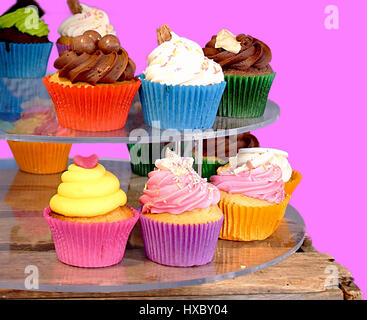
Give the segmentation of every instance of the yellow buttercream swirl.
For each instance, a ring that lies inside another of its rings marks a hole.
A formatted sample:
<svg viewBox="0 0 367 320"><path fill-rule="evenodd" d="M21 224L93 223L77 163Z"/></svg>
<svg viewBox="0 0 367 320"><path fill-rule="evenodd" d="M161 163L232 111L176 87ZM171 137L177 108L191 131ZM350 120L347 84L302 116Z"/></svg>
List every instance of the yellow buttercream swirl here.
<svg viewBox="0 0 367 320"><path fill-rule="evenodd" d="M127 200L126 194L121 190L119 181L115 175L108 171L99 163L94 169L86 169L73 164L68 167L68 171L64 172L61 177L62 183L59 185L57 194L52 197L50 201L50 206L51 210L64 216L77 217L91 217L105 214L117 208L126 204Z"/></svg>

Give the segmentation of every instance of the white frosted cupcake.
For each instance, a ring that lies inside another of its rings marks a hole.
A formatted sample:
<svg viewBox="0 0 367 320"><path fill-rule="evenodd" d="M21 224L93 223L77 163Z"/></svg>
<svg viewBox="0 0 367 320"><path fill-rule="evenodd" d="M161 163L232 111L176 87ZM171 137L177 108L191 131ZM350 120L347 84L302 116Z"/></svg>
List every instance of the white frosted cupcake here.
<svg viewBox="0 0 367 320"><path fill-rule="evenodd" d="M140 95L145 123L154 127L159 126L164 129L206 129L213 126L221 98L226 85L221 67L212 60L205 57L201 47L196 43L188 39L180 37L170 30L169 26L163 25L157 30L159 46L150 53L147 60L148 66L140 77L142 84Z"/></svg>

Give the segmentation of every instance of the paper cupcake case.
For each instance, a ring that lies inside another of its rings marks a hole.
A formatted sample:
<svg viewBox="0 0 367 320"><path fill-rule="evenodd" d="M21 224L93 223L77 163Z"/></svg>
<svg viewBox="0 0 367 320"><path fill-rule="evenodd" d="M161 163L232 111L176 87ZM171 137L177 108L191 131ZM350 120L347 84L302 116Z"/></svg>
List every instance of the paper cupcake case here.
<svg viewBox="0 0 367 320"><path fill-rule="evenodd" d="M141 82L137 79L133 82L122 84L111 84L99 86L79 86L75 85L71 86L49 81L50 75L42 79L54 103L59 124L64 127L77 130L86 131L106 131L115 130L123 128L126 122L133 99L140 86Z"/></svg>
<svg viewBox="0 0 367 320"><path fill-rule="evenodd" d="M128 219L119 222L93 223L83 223L58 220L50 215L51 210L49 207L44 210L43 215L49 225L52 235L55 247L57 258L62 262L71 266L91 268L112 266L118 263L123 259L129 234L139 218L139 214L134 208L128 207L133 211L134 216Z"/></svg>
<svg viewBox="0 0 367 320"><path fill-rule="evenodd" d="M225 79L227 83L226 89L224 92L218 111L218 116L226 117L245 118L254 118L263 116L265 109L270 89L276 73L262 75L250 76L225 75Z"/></svg>
<svg viewBox="0 0 367 320"><path fill-rule="evenodd" d="M242 206L221 200L219 203L220 208L224 214L224 220L219 237L221 239L239 241L245 241L264 240L273 234L279 226L284 216L290 198L290 194L281 203L263 207L252 207Z"/></svg>
<svg viewBox="0 0 367 320"><path fill-rule="evenodd" d="M60 56L63 52L71 49L71 46L70 45L66 45L58 43L56 43L56 46L59 54Z"/></svg>
<svg viewBox="0 0 367 320"><path fill-rule="evenodd" d="M48 62L53 44L52 42L44 43L26 43L28 44L10 43L9 46L10 50L7 51L5 42L0 42L0 77L13 78L40 78L45 76Z"/></svg>
<svg viewBox="0 0 367 320"><path fill-rule="evenodd" d="M204 157L202 160L202 178L206 178L209 180L210 177L217 174L217 170L222 164L217 160L208 162L210 161L208 159ZM198 167L197 160L195 157L195 162L193 166L194 170L197 171L198 171Z"/></svg>
<svg viewBox="0 0 367 320"><path fill-rule="evenodd" d="M300 182L302 178L302 174L295 170L292 170L292 175L289 181L285 183L285 190L286 194L293 194L294 191Z"/></svg>
<svg viewBox="0 0 367 320"><path fill-rule="evenodd" d="M140 220L145 251L148 259L159 264L177 267L187 267L205 265L212 261L215 251L219 233L223 222L223 218L215 222L200 224L187 224L183 225L159 222L145 217L143 214L140 214Z"/></svg>
<svg viewBox="0 0 367 320"><path fill-rule="evenodd" d="M20 170L26 172L36 174L52 174L62 172L67 168L68 158L72 144L54 143L30 142L13 141L7 140L8 144L12 152L16 162Z"/></svg>
<svg viewBox="0 0 367 320"><path fill-rule="evenodd" d="M155 125L154 122L159 121L159 125L161 129L174 129L178 130L191 129L207 129L212 127L214 123L222 95L226 85L225 81L218 84L203 86L175 86L156 83L145 80L145 75L140 75L139 79L143 82L139 92L141 101L143 114L145 123L151 126Z"/></svg>
<svg viewBox="0 0 367 320"><path fill-rule="evenodd" d="M148 176L148 173L154 170L155 166L155 162L156 158L153 158L152 151L152 144L141 144L140 146L136 144L127 144L130 156L130 160L132 172L140 176ZM159 159L162 151L166 144L162 143L159 146L159 157L156 159ZM143 151L142 148L147 148ZM137 151L136 148L140 148Z"/></svg>
<svg viewBox="0 0 367 320"><path fill-rule="evenodd" d="M0 113L9 114L15 114L23 112L22 103L33 99L37 97L41 99L50 99L49 95L43 83L41 78L35 79L30 79L4 78L0 78Z"/></svg>

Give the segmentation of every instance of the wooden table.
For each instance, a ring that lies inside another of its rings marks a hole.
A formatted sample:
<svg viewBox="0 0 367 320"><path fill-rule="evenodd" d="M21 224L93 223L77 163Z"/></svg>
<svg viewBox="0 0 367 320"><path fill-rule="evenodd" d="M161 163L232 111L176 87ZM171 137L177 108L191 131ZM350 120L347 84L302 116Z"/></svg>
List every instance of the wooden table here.
<svg viewBox="0 0 367 320"><path fill-rule="evenodd" d="M307 237L299 250L287 259L266 269L233 279L187 287L137 292L80 293L47 292L20 290L0 289L0 298L5 299L69 299L82 298L105 299L215 299L221 300L232 299L324 299L351 300L362 299L362 293L354 283L354 279L348 270L337 262L328 254L318 252L312 245L311 237ZM12 180L11 187L12 192L7 191L4 202L8 205L14 202L21 207L21 202L32 201L34 207L24 206L31 210L39 210L46 205L50 196L55 192L59 177L49 176L49 186L43 186L36 177L30 177L33 187L33 193L27 198L24 194L22 199L16 198L21 194L22 186L26 181L24 174L10 176L10 171L2 174L0 184L0 191L6 184L6 174L9 174L8 178ZM147 178L132 176L128 193L129 204L138 208L138 198ZM130 245L137 246L141 240L134 233L130 239ZM0 214L5 209L0 204Z"/></svg>

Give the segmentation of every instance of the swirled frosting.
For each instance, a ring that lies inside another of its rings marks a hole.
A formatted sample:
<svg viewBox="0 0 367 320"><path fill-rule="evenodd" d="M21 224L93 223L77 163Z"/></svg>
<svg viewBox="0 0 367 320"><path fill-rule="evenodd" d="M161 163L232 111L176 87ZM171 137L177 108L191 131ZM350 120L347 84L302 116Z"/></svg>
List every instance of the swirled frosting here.
<svg viewBox="0 0 367 320"><path fill-rule="evenodd" d="M204 55L217 62L223 69L226 74L233 72L244 72L255 73L260 70L269 73L273 72L269 64L272 58L272 54L270 48L263 42L249 35L241 34L235 36L227 30L223 29L218 35L214 35L203 49Z"/></svg>
<svg viewBox="0 0 367 320"><path fill-rule="evenodd" d="M224 78L223 72L220 66L212 60L205 57L202 48L196 43L188 39L177 36L174 32L171 32L171 39L162 43L150 53L147 60L148 66L144 72L146 79L150 81L168 85L208 85L223 82Z"/></svg>
<svg viewBox="0 0 367 320"><path fill-rule="evenodd" d="M237 171L248 168L252 168L258 166L268 163L280 167L282 172L282 177L281 177L284 182L288 182L290 180L292 173L292 169L290 164L288 160L288 153L284 151L279 150L270 148L241 148L235 157L231 157L229 160L230 166L237 169Z"/></svg>
<svg viewBox="0 0 367 320"><path fill-rule="evenodd" d="M63 173L61 177L62 182L58 188L57 194L52 197L50 201L50 207L53 212L66 216L73 217L90 217L102 215L114 210L121 206L125 205L127 200L125 193L121 190L119 181L115 175L108 171L100 164L91 169L87 169L74 164L70 164L66 172Z"/></svg>
<svg viewBox="0 0 367 320"><path fill-rule="evenodd" d="M103 36L107 34L116 34L116 33L113 27L110 23L109 18L105 11L96 8L81 4L82 9L82 13L75 14L63 21L58 30L58 32L61 36L65 36L74 37L81 35L88 30L95 30Z"/></svg>
<svg viewBox="0 0 367 320"><path fill-rule="evenodd" d="M178 214L196 209L202 209L207 208L218 203L220 199L220 194L218 189L199 176L192 168L193 162L193 158L181 158L167 148L166 158L156 161L156 170L149 173L149 179L143 192L143 196L139 199L143 206L142 213L167 213Z"/></svg>
<svg viewBox="0 0 367 320"><path fill-rule="evenodd" d="M218 169L218 174L211 177L211 182L221 190L231 194L240 194L274 203L279 203L283 201L285 197L284 184L291 178L292 170L287 159L288 155L285 151L268 148L244 148L239 150L237 156L229 158L229 164Z"/></svg>
<svg viewBox="0 0 367 320"><path fill-rule="evenodd" d="M219 189L231 194L242 194L242 195L274 203L279 203L283 201L285 197L284 187L284 183L281 178L282 174L281 169L277 166L266 164L267 165L260 166L256 168L236 173L235 169L231 168L227 171L219 171L218 175L215 175L210 178L212 183Z"/></svg>
<svg viewBox="0 0 367 320"><path fill-rule="evenodd" d="M118 51L109 53L106 54L99 49L92 53L83 52L81 53L71 50L64 51L59 58L55 60L54 67L59 70L59 77L65 78L69 79L72 83L79 82L85 82L95 86L98 83L113 83L120 81L130 80L134 78L135 68L135 64L129 57L126 51L122 47Z"/></svg>
<svg viewBox="0 0 367 320"><path fill-rule="evenodd" d="M21 32L27 34L31 36L44 37L48 35L49 33L48 25L39 17L37 8L34 6L26 6L28 7L18 9L12 12L5 14L0 17L0 29L10 28L14 27Z"/></svg>

